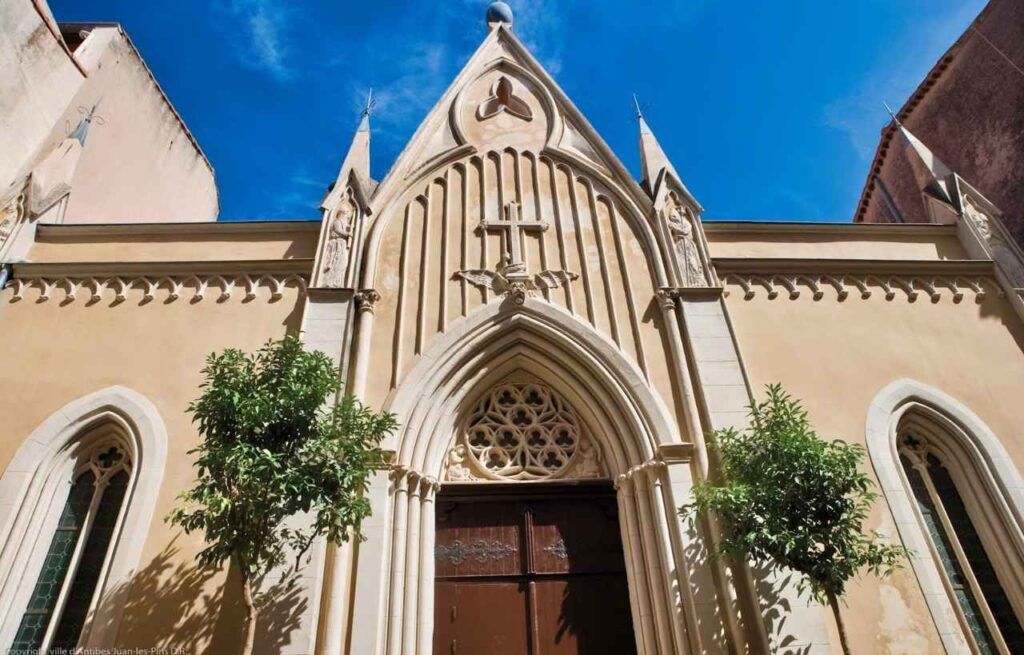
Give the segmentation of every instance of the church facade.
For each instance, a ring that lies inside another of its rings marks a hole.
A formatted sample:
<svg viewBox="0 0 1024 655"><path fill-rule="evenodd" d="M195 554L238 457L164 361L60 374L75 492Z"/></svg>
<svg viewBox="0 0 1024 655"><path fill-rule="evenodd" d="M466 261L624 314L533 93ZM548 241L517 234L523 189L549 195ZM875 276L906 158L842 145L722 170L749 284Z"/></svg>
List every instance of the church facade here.
<svg viewBox="0 0 1024 655"><path fill-rule="evenodd" d="M350 394L397 415L401 427L388 441L389 468L376 474L367 494L373 509L362 543L312 548L297 577L266 579L257 652L374 655L445 653L839 653L838 633L827 610L798 594L793 576L711 557L721 528L708 518L691 525L676 514L696 483L714 474L713 431L746 426L748 405L775 381L804 401L820 433L864 445L880 495L867 525L913 550L907 565L886 579L863 575L851 586L842 611L855 653L1013 653L1024 647L1024 413L1024 256L1004 226L999 209L902 126L895 126L920 175L922 199L943 219L935 224L896 225L708 222L642 115L638 117L643 179L636 181L516 35L507 7L494 3L482 42L381 181L374 181L369 167L370 119L364 116L316 222L58 224L32 212L24 201L10 206L1 239L0 372L0 649L153 647L192 652L234 652L244 615L235 574L196 569L200 537L183 535L162 520L194 477L188 450L199 440L187 413L207 353L229 347L251 350L290 333L333 358Z"/></svg>

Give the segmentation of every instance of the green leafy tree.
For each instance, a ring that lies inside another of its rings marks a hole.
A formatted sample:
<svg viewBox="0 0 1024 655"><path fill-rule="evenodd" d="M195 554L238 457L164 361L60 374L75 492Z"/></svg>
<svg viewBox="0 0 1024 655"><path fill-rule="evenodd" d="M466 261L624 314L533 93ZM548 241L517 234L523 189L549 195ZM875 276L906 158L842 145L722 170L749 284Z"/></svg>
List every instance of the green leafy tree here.
<svg viewBox="0 0 1024 655"><path fill-rule="evenodd" d="M168 520L190 533L197 530L205 536L206 546L198 555L200 565L217 568L230 559L240 574L248 616L244 653L251 654L258 612L253 592L262 577L294 556L296 568L314 540L322 536L334 544L361 537L358 526L372 512L365 493L371 473L385 465L379 442L397 427L393 414L371 412L352 396L345 396L332 406L325 404L341 390L338 372L323 352L306 352L296 337L270 342L252 356L232 348L207 357L200 397L188 407L203 439L190 453L196 456L197 481L194 487L182 493ZM299 528L287 519L300 514L309 518Z"/></svg>
<svg viewBox="0 0 1024 655"><path fill-rule="evenodd" d="M696 513L712 512L720 520L723 530L719 553L738 560L749 558L757 563L788 568L802 574L797 589L832 607L844 653L850 652L839 603L848 581L864 568L879 576L888 576L899 566L908 552L901 546L884 543L877 532L866 534L862 527L876 498L871 481L859 468L865 454L861 445L822 439L813 429L801 404L776 384L767 386L767 399L750 407L750 429L741 432L729 427L714 434L720 462L717 478L695 485L693 502L680 508L683 515L692 519Z"/></svg>

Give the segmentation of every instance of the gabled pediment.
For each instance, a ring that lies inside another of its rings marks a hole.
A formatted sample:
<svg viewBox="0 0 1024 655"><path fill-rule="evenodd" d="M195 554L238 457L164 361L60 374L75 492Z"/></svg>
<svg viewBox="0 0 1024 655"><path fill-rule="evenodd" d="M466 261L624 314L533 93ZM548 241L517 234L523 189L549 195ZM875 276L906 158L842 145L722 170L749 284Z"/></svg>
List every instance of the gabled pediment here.
<svg viewBox="0 0 1024 655"><path fill-rule="evenodd" d="M492 27L488 35L425 119L374 194L374 202L380 206L414 179L449 162L474 154L510 149L569 162L605 178L611 178L638 202L649 206L649 201L623 165L553 79L506 25L499 24Z"/></svg>

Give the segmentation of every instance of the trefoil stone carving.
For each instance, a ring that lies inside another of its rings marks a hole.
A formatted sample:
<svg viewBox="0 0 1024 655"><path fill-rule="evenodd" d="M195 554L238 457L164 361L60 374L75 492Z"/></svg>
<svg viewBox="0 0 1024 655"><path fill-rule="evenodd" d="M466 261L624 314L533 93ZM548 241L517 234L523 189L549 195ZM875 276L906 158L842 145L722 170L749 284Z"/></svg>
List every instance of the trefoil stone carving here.
<svg viewBox="0 0 1024 655"><path fill-rule="evenodd" d="M492 85L491 95L480 104L477 114L479 120L485 120L504 112L526 121L532 120L533 114L528 104L514 93L512 82L506 76L502 76Z"/></svg>

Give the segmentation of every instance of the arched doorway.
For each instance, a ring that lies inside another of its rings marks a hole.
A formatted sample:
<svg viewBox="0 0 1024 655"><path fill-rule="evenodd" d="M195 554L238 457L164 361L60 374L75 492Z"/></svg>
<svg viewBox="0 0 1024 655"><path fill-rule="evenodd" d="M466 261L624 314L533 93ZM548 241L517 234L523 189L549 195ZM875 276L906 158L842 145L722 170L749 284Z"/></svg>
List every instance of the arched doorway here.
<svg viewBox="0 0 1024 655"><path fill-rule="evenodd" d="M579 415L601 457L605 489L614 488L628 589L628 609L633 627L633 645L638 653L701 652L702 627L712 639L722 633L717 594L710 593L695 602L693 588L709 589L703 564L695 559L675 510L692 485L688 444L682 443L666 409L636 368L621 358L600 336L565 313L529 297L524 304L513 309L495 305L466 318L422 356L389 401L388 408L398 415L402 428L383 446L395 452L388 475L377 478L367 493L374 506L374 521L363 528L367 539L359 545L356 564L350 652L400 654L427 653L434 649L436 512L441 489L457 482L451 474L460 455L459 427L486 391L504 383L534 380L557 392ZM571 460L580 466L588 458L574 455L555 466L557 474L494 483L522 490L566 478ZM488 486L494 477L484 475L469 486Z"/></svg>
<svg viewBox="0 0 1024 655"><path fill-rule="evenodd" d="M556 389L520 370L488 389L465 410L448 457L435 511L435 559L434 653L516 653L578 655L589 653L636 653L617 502L599 447L593 442L588 425Z"/></svg>
<svg viewBox="0 0 1024 655"><path fill-rule="evenodd" d="M457 653L582 655L604 653L636 653L616 498L611 483L600 481L582 482L466 485L449 485L440 489L436 511L434 636L433 653Z"/></svg>

